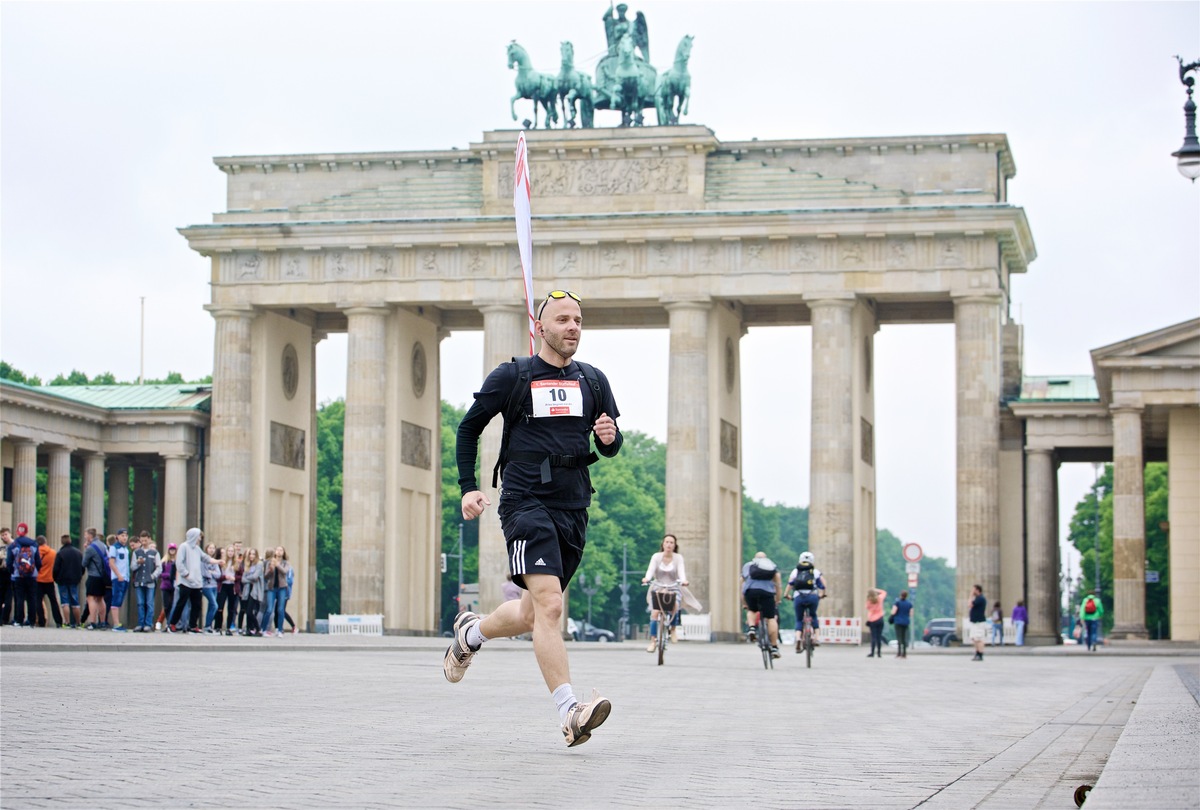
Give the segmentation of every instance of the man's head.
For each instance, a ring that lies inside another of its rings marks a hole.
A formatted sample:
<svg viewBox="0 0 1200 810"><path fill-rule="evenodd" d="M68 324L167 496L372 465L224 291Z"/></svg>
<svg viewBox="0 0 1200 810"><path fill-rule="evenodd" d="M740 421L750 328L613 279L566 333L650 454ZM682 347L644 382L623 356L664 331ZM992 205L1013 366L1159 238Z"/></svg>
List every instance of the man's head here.
<svg viewBox="0 0 1200 810"><path fill-rule="evenodd" d="M84 533L84 539L90 542L95 540L98 534L97 529L93 528L87 528Z"/></svg>
<svg viewBox="0 0 1200 810"><path fill-rule="evenodd" d="M128 530L125 528L121 528L117 530L116 536L117 542L123 545L127 545L129 539Z"/></svg>
<svg viewBox="0 0 1200 810"><path fill-rule="evenodd" d="M767 557L766 553L762 551L757 551L754 556L754 559L764 559Z"/></svg>
<svg viewBox="0 0 1200 810"><path fill-rule="evenodd" d="M38 535L36 538L36 542L37 546L41 547L46 545L47 541L44 535Z"/></svg>
<svg viewBox="0 0 1200 810"><path fill-rule="evenodd" d="M68 534L64 534L60 539L61 546L63 547L72 546L72 537Z"/></svg>
<svg viewBox="0 0 1200 810"><path fill-rule="evenodd" d="M973 596L978 596L982 595L982 587L978 584L974 584L972 590Z"/></svg>
<svg viewBox="0 0 1200 810"><path fill-rule="evenodd" d="M3 527L5 528L0 528L0 540L6 545L10 543L12 539L11 530L7 527Z"/></svg>
<svg viewBox="0 0 1200 810"><path fill-rule="evenodd" d="M543 339L543 352L550 350L568 363L577 350L582 326L582 319L579 295L572 292L561 290L555 290L548 295L540 307L534 331ZM549 362L553 361L543 356Z"/></svg>
<svg viewBox="0 0 1200 810"><path fill-rule="evenodd" d="M197 546L202 538L203 540L203 532L198 528L194 527L186 531L186 542L192 546Z"/></svg>
<svg viewBox="0 0 1200 810"><path fill-rule="evenodd" d="M802 565L813 565L815 558L811 551L805 551L799 555L798 563Z"/></svg>
<svg viewBox="0 0 1200 810"><path fill-rule="evenodd" d="M22 522L17 524L17 536L20 537L26 536L28 533L28 528L27 524Z"/></svg>
<svg viewBox="0 0 1200 810"><path fill-rule="evenodd" d="M139 542L143 548L149 548L153 546L153 540L149 532L144 529L139 535Z"/></svg>

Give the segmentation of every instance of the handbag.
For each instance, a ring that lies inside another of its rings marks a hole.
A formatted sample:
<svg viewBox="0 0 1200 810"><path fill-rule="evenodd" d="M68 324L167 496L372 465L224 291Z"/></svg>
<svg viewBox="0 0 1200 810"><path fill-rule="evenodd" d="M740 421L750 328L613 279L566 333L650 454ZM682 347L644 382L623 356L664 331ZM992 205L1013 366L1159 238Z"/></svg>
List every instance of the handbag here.
<svg viewBox="0 0 1200 810"><path fill-rule="evenodd" d="M895 617L894 613L893 615L889 615L887 620L889 625L894 625Z"/></svg>

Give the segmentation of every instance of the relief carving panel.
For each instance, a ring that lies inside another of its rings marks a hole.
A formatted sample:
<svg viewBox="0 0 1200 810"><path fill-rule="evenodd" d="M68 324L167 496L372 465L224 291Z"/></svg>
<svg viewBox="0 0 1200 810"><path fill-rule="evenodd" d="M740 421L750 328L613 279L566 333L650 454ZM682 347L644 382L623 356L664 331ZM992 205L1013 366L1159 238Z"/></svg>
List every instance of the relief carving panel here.
<svg viewBox="0 0 1200 810"><path fill-rule="evenodd" d="M305 470L305 431L300 429L272 421L270 425L270 463L280 465L299 470Z"/></svg>
<svg viewBox="0 0 1200 810"><path fill-rule="evenodd" d="M551 197L646 194L687 194L687 158L625 158L610 160L580 160L531 162L530 167L530 185L539 196ZM514 163L504 163L499 168L497 182L497 196L502 199L511 198L513 190Z"/></svg>
<svg viewBox="0 0 1200 810"><path fill-rule="evenodd" d="M406 421L402 421L401 430L401 460L404 464L426 470L431 470L431 439L432 433L429 429Z"/></svg>

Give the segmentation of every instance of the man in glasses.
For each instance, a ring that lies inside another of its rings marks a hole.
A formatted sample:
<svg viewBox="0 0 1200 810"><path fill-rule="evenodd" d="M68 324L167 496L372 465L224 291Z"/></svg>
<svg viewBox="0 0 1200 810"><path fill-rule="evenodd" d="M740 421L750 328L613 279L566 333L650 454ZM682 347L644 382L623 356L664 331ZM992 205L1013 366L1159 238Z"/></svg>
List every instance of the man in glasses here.
<svg viewBox="0 0 1200 810"><path fill-rule="evenodd" d="M503 482L498 511L508 550L511 578L523 591L520 599L503 603L483 618L469 611L459 615L454 624L454 637L444 657L444 673L450 682L460 681L475 654L488 639L532 633L535 656L559 712L562 733L569 748L585 742L610 714L611 704L594 690L589 700L581 703L572 692L567 652L560 632L564 592L583 556L591 490L588 466L597 459L591 448L593 434L597 453L612 458L619 450L623 441L615 420L619 413L606 377L590 366L574 360L582 328L580 297L568 291L555 290L542 302L534 328L542 343L538 355L502 364L488 376L458 429L456 451L464 519L476 519L492 503L477 485L475 462L479 436L496 414L504 414L505 437L501 453Z"/></svg>

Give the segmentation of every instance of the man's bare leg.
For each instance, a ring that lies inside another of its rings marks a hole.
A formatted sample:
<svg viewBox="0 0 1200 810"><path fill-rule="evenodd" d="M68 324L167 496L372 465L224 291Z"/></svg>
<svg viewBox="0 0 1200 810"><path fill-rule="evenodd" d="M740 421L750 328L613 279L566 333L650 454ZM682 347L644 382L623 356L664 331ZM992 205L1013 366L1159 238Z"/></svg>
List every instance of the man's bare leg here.
<svg viewBox="0 0 1200 810"><path fill-rule="evenodd" d="M533 613L532 631L534 652L547 687L552 692L561 685L570 683L569 664L566 650L561 631L561 621L563 606L563 596L559 578L553 575L536 574L523 577L529 592L523 595L522 602L529 597Z"/></svg>
<svg viewBox="0 0 1200 810"><path fill-rule="evenodd" d="M487 639L511 637L530 632L533 627L533 606L530 591L523 591L521 599L506 601L481 620L480 631Z"/></svg>
<svg viewBox="0 0 1200 810"><path fill-rule="evenodd" d="M768 621L768 626L770 641L773 646L778 646L779 642L778 618L770 618Z"/></svg>

